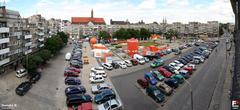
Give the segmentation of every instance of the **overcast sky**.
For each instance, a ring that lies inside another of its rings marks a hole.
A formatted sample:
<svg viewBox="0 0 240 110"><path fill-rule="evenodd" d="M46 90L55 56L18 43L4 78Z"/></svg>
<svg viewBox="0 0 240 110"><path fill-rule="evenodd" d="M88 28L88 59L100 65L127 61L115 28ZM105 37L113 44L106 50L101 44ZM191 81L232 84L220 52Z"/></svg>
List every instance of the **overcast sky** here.
<svg viewBox="0 0 240 110"><path fill-rule="evenodd" d="M34 14L39 14L43 15L46 19L53 18L57 18L71 20L71 17L90 17L90 12L93 7L95 17L103 17L108 24L110 19L117 20L124 20L124 22L127 18L130 22L137 22L141 20L145 21L146 23L150 23L154 21L162 22L163 17L167 18L168 23L177 22L177 21L181 22L186 23L190 21L196 21L203 22L215 20L222 22L234 22L234 15L231 7L230 0L5 0L7 8L14 10L19 11L22 17L28 17Z"/></svg>

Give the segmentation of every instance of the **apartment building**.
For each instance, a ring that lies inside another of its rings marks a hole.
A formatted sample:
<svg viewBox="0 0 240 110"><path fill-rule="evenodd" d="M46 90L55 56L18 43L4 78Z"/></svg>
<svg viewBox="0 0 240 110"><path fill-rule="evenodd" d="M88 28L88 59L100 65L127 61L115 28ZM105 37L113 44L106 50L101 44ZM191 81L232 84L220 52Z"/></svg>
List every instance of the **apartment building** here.
<svg viewBox="0 0 240 110"><path fill-rule="evenodd" d="M61 28L61 19L56 19L52 18L48 20L47 21L48 25L47 23L49 34L50 36L56 34L58 33L56 32L60 32Z"/></svg>

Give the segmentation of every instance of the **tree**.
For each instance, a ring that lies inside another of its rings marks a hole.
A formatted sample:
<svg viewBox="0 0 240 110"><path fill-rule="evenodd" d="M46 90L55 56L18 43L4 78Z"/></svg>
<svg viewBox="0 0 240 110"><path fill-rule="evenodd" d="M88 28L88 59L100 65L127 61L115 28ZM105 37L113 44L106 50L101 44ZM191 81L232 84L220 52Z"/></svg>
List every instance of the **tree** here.
<svg viewBox="0 0 240 110"><path fill-rule="evenodd" d="M63 41L62 40L59 36L54 36L52 37L47 39L47 41L45 43L45 49L52 51L51 52L51 53L56 54L64 45Z"/></svg>
<svg viewBox="0 0 240 110"><path fill-rule="evenodd" d="M51 51L50 51L46 49L42 50L38 53L40 57L44 60L44 64L47 60L49 60L51 56Z"/></svg>
<svg viewBox="0 0 240 110"><path fill-rule="evenodd" d="M106 31L100 31L99 33L99 37L106 40L111 38L110 34Z"/></svg>
<svg viewBox="0 0 240 110"><path fill-rule="evenodd" d="M168 39L170 40L170 44L173 36L174 38L174 36L177 37L178 35L177 31L171 29L169 30L164 34L167 40Z"/></svg>
<svg viewBox="0 0 240 110"><path fill-rule="evenodd" d="M149 30L145 29L146 28L141 28L140 31L140 37L143 37L145 39L149 37L150 37L150 33Z"/></svg>
<svg viewBox="0 0 240 110"><path fill-rule="evenodd" d="M32 59L28 59L28 63L27 63L25 68L27 69L29 73L32 73L36 71L37 67L37 66L36 62Z"/></svg>
<svg viewBox="0 0 240 110"><path fill-rule="evenodd" d="M63 32L58 32L57 35L58 36L62 39L63 43L65 43L65 45L68 41L68 35Z"/></svg>
<svg viewBox="0 0 240 110"><path fill-rule="evenodd" d="M35 65L39 65L43 63L45 61L39 56L41 55L35 54L36 55L32 56L33 57L29 59L32 60L37 64Z"/></svg>

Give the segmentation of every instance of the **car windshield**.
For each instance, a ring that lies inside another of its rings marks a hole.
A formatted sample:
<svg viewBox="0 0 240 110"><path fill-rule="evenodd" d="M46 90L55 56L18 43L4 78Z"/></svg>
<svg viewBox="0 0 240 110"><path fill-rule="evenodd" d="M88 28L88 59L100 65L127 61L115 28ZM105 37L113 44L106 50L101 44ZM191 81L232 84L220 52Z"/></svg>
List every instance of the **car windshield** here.
<svg viewBox="0 0 240 110"><path fill-rule="evenodd" d="M155 96L159 95L160 93L160 91L158 90L154 90L153 92Z"/></svg>

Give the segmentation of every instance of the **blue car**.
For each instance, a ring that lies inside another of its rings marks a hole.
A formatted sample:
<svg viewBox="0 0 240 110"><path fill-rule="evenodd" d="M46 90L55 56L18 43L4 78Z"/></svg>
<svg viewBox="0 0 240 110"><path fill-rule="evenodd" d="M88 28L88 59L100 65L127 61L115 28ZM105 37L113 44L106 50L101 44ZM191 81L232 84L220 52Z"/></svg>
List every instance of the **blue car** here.
<svg viewBox="0 0 240 110"><path fill-rule="evenodd" d="M81 85L81 82L79 78L75 77L66 77L65 82L66 85Z"/></svg>
<svg viewBox="0 0 240 110"><path fill-rule="evenodd" d="M65 95L68 96L74 94L82 94L86 93L86 88L83 86L70 86L66 88L65 91Z"/></svg>
<svg viewBox="0 0 240 110"><path fill-rule="evenodd" d="M171 79L173 78L169 79L165 81L164 82L169 86L173 88L177 88L178 86L178 81L175 79Z"/></svg>
<svg viewBox="0 0 240 110"><path fill-rule="evenodd" d="M186 70L180 70L179 73L181 75L186 79L188 79L190 76L188 71Z"/></svg>
<svg viewBox="0 0 240 110"><path fill-rule="evenodd" d="M94 99L95 103L100 104L104 103L111 99L115 99L116 97L115 92L114 91L109 89L110 90L105 90L98 94L96 94Z"/></svg>
<svg viewBox="0 0 240 110"><path fill-rule="evenodd" d="M149 72L150 73L145 73L145 77L144 75L145 79L149 81L151 85L156 85L157 83L157 81L151 73Z"/></svg>

